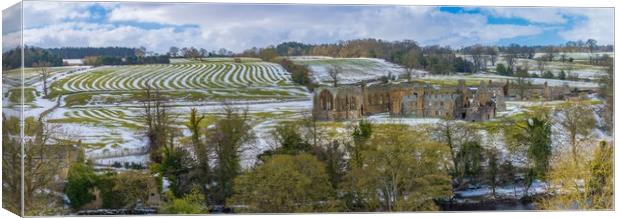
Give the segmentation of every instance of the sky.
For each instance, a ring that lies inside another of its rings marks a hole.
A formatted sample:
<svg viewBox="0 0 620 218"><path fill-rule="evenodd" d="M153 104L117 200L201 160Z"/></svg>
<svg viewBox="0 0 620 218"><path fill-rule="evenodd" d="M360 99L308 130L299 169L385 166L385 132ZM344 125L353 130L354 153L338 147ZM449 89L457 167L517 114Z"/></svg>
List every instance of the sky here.
<svg viewBox="0 0 620 218"><path fill-rule="evenodd" d="M601 44L613 44L613 8L524 7L457 7L366 5L303 5L175 3L103 2L48 2L26 1L24 5L24 44L47 48L57 47L108 46L146 47L150 51L165 53L171 46L184 47L192 46L209 50L224 48L237 52L253 47L263 47L289 41L308 43L333 43L343 40L374 38L393 41L408 39L414 40L423 45L439 45L457 48L474 44L493 45L506 45L512 43L531 45L558 45L568 41L594 39ZM16 38L19 28L17 19L8 10L3 12L3 34L5 38ZM3 43L3 49L11 43Z"/></svg>

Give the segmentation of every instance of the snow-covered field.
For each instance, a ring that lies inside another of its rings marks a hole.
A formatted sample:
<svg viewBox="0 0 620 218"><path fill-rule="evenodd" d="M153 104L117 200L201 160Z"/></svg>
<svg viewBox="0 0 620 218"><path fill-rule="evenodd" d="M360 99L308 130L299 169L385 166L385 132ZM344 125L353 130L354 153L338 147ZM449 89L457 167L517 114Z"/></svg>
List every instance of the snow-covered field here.
<svg viewBox="0 0 620 218"><path fill-rule="evenodd" d="M559 53L555 54L554 60L558 60L562 57L560 56L565 54L566 58L572 58L578 60L586 60L590 58L590 56L595 57L597 56L608 55L611 57L614 57L614 52L596 52L593 54L591 54L587 52L569 52L565 53ZM548 53L536 53L533 58L537 58L545 55Z"/></svg>
<svg viewBox="0 0 620 218"><path fill-rule="evenodd" d="M311 71L316 81L322 84L328 84L333 80L329 75L330 70L337 67L342 71L338 78L339 78L341 84L347 84L359 82L365 80L377 79L383 76L393 75L394 76L398 76L406 72L403 68L395 64L386 61L382 59L372 58L336 58L320 56L290 56L289 59L299 64L307 65ZM424 74L424 71L416 71L415 74Z"/></svg>
<svg viewBox="0 0 620 218"><path fill-rule="evenodd" d="M144 133L145 129L140 120L142 109L134 105L99 105L87 106L77 107L62 107L56 109L45 118L51 122L60 121L67 132L71 132L74 138L81 140L83 144L94 144L98 146L87 147L87 156L92 157L97 164L108 164L130 162L143 163L149 159L142 155L135 155L137 151L145 147L147 143ZM300 101L258 102L235 102L232 106L243 109L247 109L253 127L253 131L256 135L256 140L244 145L245 149L242 155L242 166L250 168L256 160L256 156L266 150L273 148L273 143L270 139L269 131L280 121L289 119L293 117L301 117L309 112L313 104L309 99ZM175 119L172 125L181 129L187 121L191 108L197 108L200 113L216 115L222 112L222 105L216 101L209 104L186 106L176 106L169 109ZM124 152L129 159L125 160L116 154ZM272 118L263 118L264 114L269 114ZM184 137L188 137L190 133L185 130Z"/></svg>
<svg viewBox="0 0 620 218"><path fill-rule="evenodd" d="M142 109L139 101L124 101L106 102L101 99L112 97L121 99L132 91L138 91L147 86L171 92L197 91L215 95L236 97L243 96L270 96L266 98L251 98L247 100L240 98L226 102L240 108L247 108L254 130L260 139L255 144L245 145L251 148L243 155L249 167L254 161L256 155L269 148L271 143L264 142L271 128L280 120L287 119L292 116L300 116L310 110L312 103L306 88L293 84L288 73L279 65L254 59L243 59L241 63L234 63L232 59L210 59L203 62L190 62L183 64L126 66L80 67L53 68L53 74L48 83L55 91L63 94L59 99L55 96L50 99L43 98L43 84L33 69L27 69L29 86L34 89L34 100L23 108L26 117L37 117L45 113L44 119L65 135L80 141L86 150L86 155L96 163L107 165L117 162L121 163L128 162L144 163L149 159L144 151L147 144L141 119ZM197 108L201 113L215 115L222 112L222 100L204 101L189 101L182 99L172 99L170 111L175 118L172 125L180 128L184 126L191 108ZM4 111L17 114L22 109L16 103L9 100L8 87L13 79L18 79L12 74L4 75L3 103ZM73 93L82 92L94 94L92 98L84 103L72 106L68 105L66 99ZM190 135L186 130L184 136ZM15 75L21 75L17 70Z"/></svg>
<svg viewBox="0 0 620 218"><path fill-rule="evenodd" d="M501 82L505 82L508 80L515 80L516 77L505 76L493 74L477 73L478 74L464 75L435 75L427 76L422 78L423 80L446 81L453 81L461 79L468 80L486 81L491 80ZM596 82L574 81L561 80L557 79L533 78L526 78L527 81L532 82L532 84L543 85L546 81L549 86L562 86L567 85L574 88L598 88L598 84Z"/></svg>
<svg viewBox="0 0 620 218"><path fill-rule="evenodd" d="M604 74L607 68L602 66L598 66L588 65L583 62L589 60L590 56L595 57L605 55L614 56L613 52L600 52L592 54L584 52L575 52L573 53L564 53L567 59L572 58L575 60L580 60L580 63L574 62L562 62L560 60L562 53L556 53L553 62L546 62L544 70L552 72L557 77L561 71L564 71L566 74L577 78L595 80ZM540 76L542 73L538 70L536 58L546 55L546 53L536 53L533 59L526 59L520 58L515 60L515 62L519 67L527 64L530 74L536 74ZM500 55L497 59L494 66L491 61L487 60L486 67L490 72L494 72L498 63L507 66L506 60ZM470 61L474 61L470 55L458 54L457 57L462 57Z"/></svg>
<svg viewBox="0 0 620 218"><path fill-rule="evenodd" d="M200 91L204 93L219 94L212 92L226 93L248 89L262 89L262 91L253 91L249 92L259 95L272 93L278 91L283 94L295 96L302 96L306 94L303 87L297 86L291 81L290 74L279 65L265 62L239 63L218 63L172 64L141 65L129 66L114 66L100 67L89 73L74 74L52 84L52 91L60 93L92 92L135 91L140 91L147 87L168 91Z"/></svg>
<svg viewBox="0 0 620 218"><path fill-rule="evenodd" d="M429 124L435 124L441 122L441 119L437 118L430 118L398 117L390 117L389 114L385 113L383 114L378 114L369 116L368 119L370 122L378 124L401 124L414 126L418 125Z"/></svg>

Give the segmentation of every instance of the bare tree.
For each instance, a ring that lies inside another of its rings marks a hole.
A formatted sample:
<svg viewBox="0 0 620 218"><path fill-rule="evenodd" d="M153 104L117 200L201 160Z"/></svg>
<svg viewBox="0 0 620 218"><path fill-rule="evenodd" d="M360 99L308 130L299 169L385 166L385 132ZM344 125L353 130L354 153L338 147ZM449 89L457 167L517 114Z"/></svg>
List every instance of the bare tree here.
<svg viewBox="0 0 620 218"><path fill-rule="evenodd" d="M24 124L26 141L21 141L19 128L11 128L19 126L19 120L15 117L6 118L3 113L2 122L2 148L3 152L2 165L3 206L19 215L19 210L23 209L25 216L35 216L48 215L62 210L62 204L54 194L62 191L58 187L56 182L64 177L62 170L70 165L72 154L81 146L74 147L75 142L71 140L70 135L61 128L41 122L33 117L26 118ZM25 205L21 205L21 193L19 189L23 191Z"/></svg>
<svg viewBox="0 0 620 218"><path fill-rule="evenodd" d="M206 58L208 55L208 51L206 49L202 48L199 49L199 54L201 58L202 60L202 58Z"/></svg>
<svg viewBox="0 0 620 218"><path fill-rule="evenodd" d="M159 149L166 146L168 143L172 143L171 139L174 135L174 130L170 125L172 118L168 111L168 107L165 103L165 101L159 90L155 89L155 90L147 86L144 90L143 97L143 118L146 128L146 135L148 139L151 160L157 163L160 163L162 159Z"/></svg>
<svg viewBox="0 0 620 218"><path fill-rule="evenodd" d="M516 71L515 75L517 78L517 86L521 100L525 99L526 90L530 85L530 81L526 80L529 75L529 60L526 59L522 61L521 67L518 67L517 72Z"/></svg>
<svg viewBox="0 0 620 218"><path fill-rule="evenodd" d="M536 61L537 67L539 71L541 76L543 75L546 65L547 64L545 58L543 57L539 57L535 59L537 60Z"/></svg>
<svg viewBox="0 0 620 218"><path fill-rule="evenodd" d="M614 108L614 66L610 63L605 72L598 81L600 87L599 92L600 96L605 100L605 103L603 113L604 120L605 126L613 132Z"/></svg>
<svg viewBox="0 0 620 218"><path fill-rule="evenodd" d="M515 63L517 59L515 54L507 54L503 56L504 60L506 61L507 65L508 66L510 70L514 71L515 69Z"/></svg>
<svg viewBox="0 0 620 218"><path fill-rule="evenodd" d="M335 66L328 71L329 75L332 80L334 88L338 86L339 78L340 73L341 75L342 70L339 66Z"/></svg>
<svg viewBox="0 0 620 218"><path fill-rule="evenodd" d="M483 58L484 48L480 45L474 45L473 47L469 49L469 53L471 56L473 60L474 66L474 72L472 73L476 73L482 70L483 64Z"/></svg>
<svg viewBox="0 0 620 218"><path fill-rule="evenodd" d="M593 63L593 59L592 56L594 52L594 50L597 45L597 41L593 39L588 39L585 44L587 46L589 54L589 63L591 64Z"/></svg>
<svg viewBox="0 0 620 218"><path fill-rule="evenodd" d="M461 179L464 174L462 165L460 167L461 161L458 155L462 150L465 144L475 142L479 142L480 138L476 130L467 125L463 123L457 122L451 117L447 117L443 121L438 124L436 128L431 129L431 134L434 134L437 139L442 143L447 145L450 152L450 158L452 162L452 167L448 167L452 172L457 184L459 184L463 181Z"/></svg>
<svg viewBox="0 0 620 218"><path fill-rule="evenodd" d="M545 51L546 53L545 58L546 56L547 61L551 62L551 60L552 62L555 56L556 51L557 53L557 49L553 46L548 46Z"/></svg>
<svg viewBox="0 0 620 218"><path fill-rule="evenodd" d="M190 58L197 59L201 57L200 51L197 49L193 47L188 47L190 48L185 47L181 49L181 53L183 57L188 58Z"/></svg>
<svg viewBox="0 0 620 218"><path fill-rule="evenodd" d="M168 54L172 57L177 57L179 53L179 48L174 46L170 47Z"/></svg>
<svg viewBox="0 0 620 218"><path fill-rule="evenodd" d="M233 195L233 191L232 187L234 178L241 173L241 155L249 146L243 146L255 139L250 123L250 119L247 107L243 109L234 107L225 103L222 109L222 116L215 122L214 127L210 132L208 137L215 155L217 159L217 163L214 170L214 178L217 183L215 190L214 197L217 203L224 203L226 199Z"/></svg>
<svg viewBox="0 0 620 218"><path fill-rule="evenodd" d="M414 72L412 68L406 67L405 70L405 76L407 81L411 81L413 77L413 72Z"/></svg>
<svg viewBox="0 0 620 218"><path fill-rule="evenodd" d="M561 111L564 115L564 119L559 123L568 131L570 139L573 161L578 162L578 158L577 135L588 135L595 126L595 119L592 110L588 107L584 105L577 103L566 103Z"/></svg>
<svg viewBox="0 0 620 218"><path fill-rule="evenodd" d="M419 66L419 56L421 55L414 50L410 51L404 55L403 59L405 70L405 74L407 81L411 81L411 80L413 76L414 69Z"/></svg>
<svg viewBox="0 0 620 218"><path fill-rule="evenodd" d="M497 62L497 57L499 53L496 47L489 47L487 50L487 55L489 55L492 66L495 66L496 60Z"/></svg>
<svg viewBox="0 0 620 218"><path fill-rule="evenodd" d="M212 150L209 146L209 142L203 141L201 123L205 117L204 115L199 115L197 108L191 108L188 126L192 134L191 138L192 140L192 148L193 148L197 165L198 178L201 184L201 190L205 196L205 199L208 199L208 186L212 181L212 175L210 163L211 159L210 157Z"/></svg>
<svg viewBox="0 0 620 218"><path fill-rule="evenodd" d="M562 63L566 62L567 58L567 55L564 53L563 52L560 56L560 59Z"/></svg>
<svg viewBox="0 0 620 218"><path fill-rule="evenodd" d="M39 76L43 84L43 90L45 99L46 98L48 98L48 88L47 83L51 73L49 70L50 66L51 68L51 63L43 61L40 61L33 64L33 67L38 68L39 68Z"/></svg>
<svg viewBox="0 0 620 218"><path fill-rule="evenodd" d="M147 53L147 49L145 47L141 46L140 48L135 49L135 51L134 52L137 57L144 57L146 54Z"/></svg>

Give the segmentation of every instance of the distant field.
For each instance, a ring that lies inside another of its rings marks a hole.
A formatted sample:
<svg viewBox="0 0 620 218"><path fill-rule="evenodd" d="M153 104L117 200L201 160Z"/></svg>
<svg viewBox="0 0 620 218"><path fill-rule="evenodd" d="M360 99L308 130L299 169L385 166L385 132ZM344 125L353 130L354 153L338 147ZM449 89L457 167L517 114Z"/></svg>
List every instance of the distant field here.
<svg viewBox="0 0 620 218"><path fill-rule="evenodd" d="M588 61L590 54L582 52L577 52L573 53L563 53L569 58L573 58L574 62L561 62L560 57L561 53L555 54L554 61L546 63L545 71L551 71L556 77L562 70L569 75L577 77L581 79L588 79L593 80L597 79L606 72L607 68L603 66L588 65ZM527 63L529 69L529 73L541 75L537 67L537 61L534 59L526 59L520 58L515 61L517 65L521 66ZM495 72L495 68L489 60L487 63L487 72ZM495 64L502 64L507 65L506 60L500 55ZM598 53L593 53L594 56L598 55L600 56L606 54L614 57L613 52L602 52ZM470 55L459 54L458 57L463 57L471 61L473 61ZM539 57L546 54L544 53L536 53L534 57Z"/></svg>
<svg viewBox="0 0 620 218"><path fill-rule="evenodd" d="M20 84L21 76L21 69L12 69L7 71L3 71L2 75L3 83L4 84L10 83L12 85L16 85ZM40 76L40 68L24 68L23 70L24 74L23 75L25 83L30 83L38 81ZM52 77L54 74L63 72L77 68L75 67L51 67L48 69Z"/></svg>
<svg viewBox="0 0 620 218"><path fill-rule="evenodd" d="M198 63L202 63L223 62L234 62L236 58L237 59L241 61L239 62L259 62L262 60L258 58L242 57L237 58L227 57L214 57L212 58L193 59L185 58L171 58L170 61L171 64L177 64Z"/></svg>
<svg viewBox="0 0 620 218"><path fill-rule="evenodd" d="M506 83L504 82L509 81L515 82L517 77L511 77L492 74L468 74L464 75L439 75L429 76L418 79L420 81L427 82L432 84L443 85L458 85L458 80L462 79L466 81L466 85L471 86L478 86L482 82L487 82L490 80L497 82ZM533 84L537 84L541 85L547 82L549 86L560 86L567 85L573 88L594 88L598 87L598 84L594 82L576 81L560 80L556 79L534 78L525 79Z"/></svg>
<svg viewBox="0 0 620 218"><path fill-rule="evenodd" d="M189 95L207 95L222 97L231 96L234 100L238 95L255 96L274 96L297 97L306 95L304 88L296 85L291 81L290 74L279 65L263 62L246 62L242 63L220 62L210 63L172 64L101 67L91 72L71 75L52 83L52 96L57 96L58 94L110 92L131 92L140 91L148 87L161 90L169 93L170 97L181 97ZM190 101L193 96L189 96ZM201 99L195 96L195 99Z"/></svg>
<svg viewBox="0 0 620 218"><path fill-rule="evenodd" d="M40 68L24 68L24 76L26 79L32 77L38 77L40 72ZM11 78L14 79L18 79L20 76L21 70L19 69L12 69L5 72L3 72L3 77ZM48 69L52 74L69 70L77 68L78 67L72 66L69 66L65 67L51 67Z"/></svg>
<svg viewBox="0 0 620 218"><path fill-rule="evenodd" d="M591 54L587 52L573 52L569 53L556 53L554 59L555 61L560 60L560 58L562 54L566 55L566 58L572 58L575 60L589 60ZM614 57L614 53L612 52L596 52L592 54L593 57L605 55L606 54L610 56L610 57ZM547 54L545 53L537 53L533 56L536 58L542 56Z"/></svg>
<svg viewBox="0 0 620 218"><path fill-rule="evenodd" d="M353 83L364 80L374 79L391 74L394 75L398 75L403 73L404 69L397 65L381 59L369 58L336 58L317 56L291 56L290 59L296 63L308 66L312 72L315 79L321 83L328 83L332 80L329 76L329 70L333 68L338 67L342 69L342 73L339 77L341 83Z"/></svg>

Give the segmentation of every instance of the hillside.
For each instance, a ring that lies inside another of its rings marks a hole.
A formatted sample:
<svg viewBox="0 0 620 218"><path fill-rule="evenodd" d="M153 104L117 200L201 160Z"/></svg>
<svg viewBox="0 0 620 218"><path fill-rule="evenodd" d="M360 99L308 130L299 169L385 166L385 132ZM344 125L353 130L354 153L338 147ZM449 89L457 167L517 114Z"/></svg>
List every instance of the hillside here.
<svg viewBox="0 0 620 218"><path fill-rule="evenodd" d="M397 65L381 59L373 58L336 58L321 56L291 56L287 57L296 63L306 65L312 71L315 81L322 84L330 83L332 80L329 75L329 70L338 67L343 71L339 76L339 83L346 84L354 83L365 80L377 79L383 76L393 75L397 76L404 73L404 69Z"/></svg>

